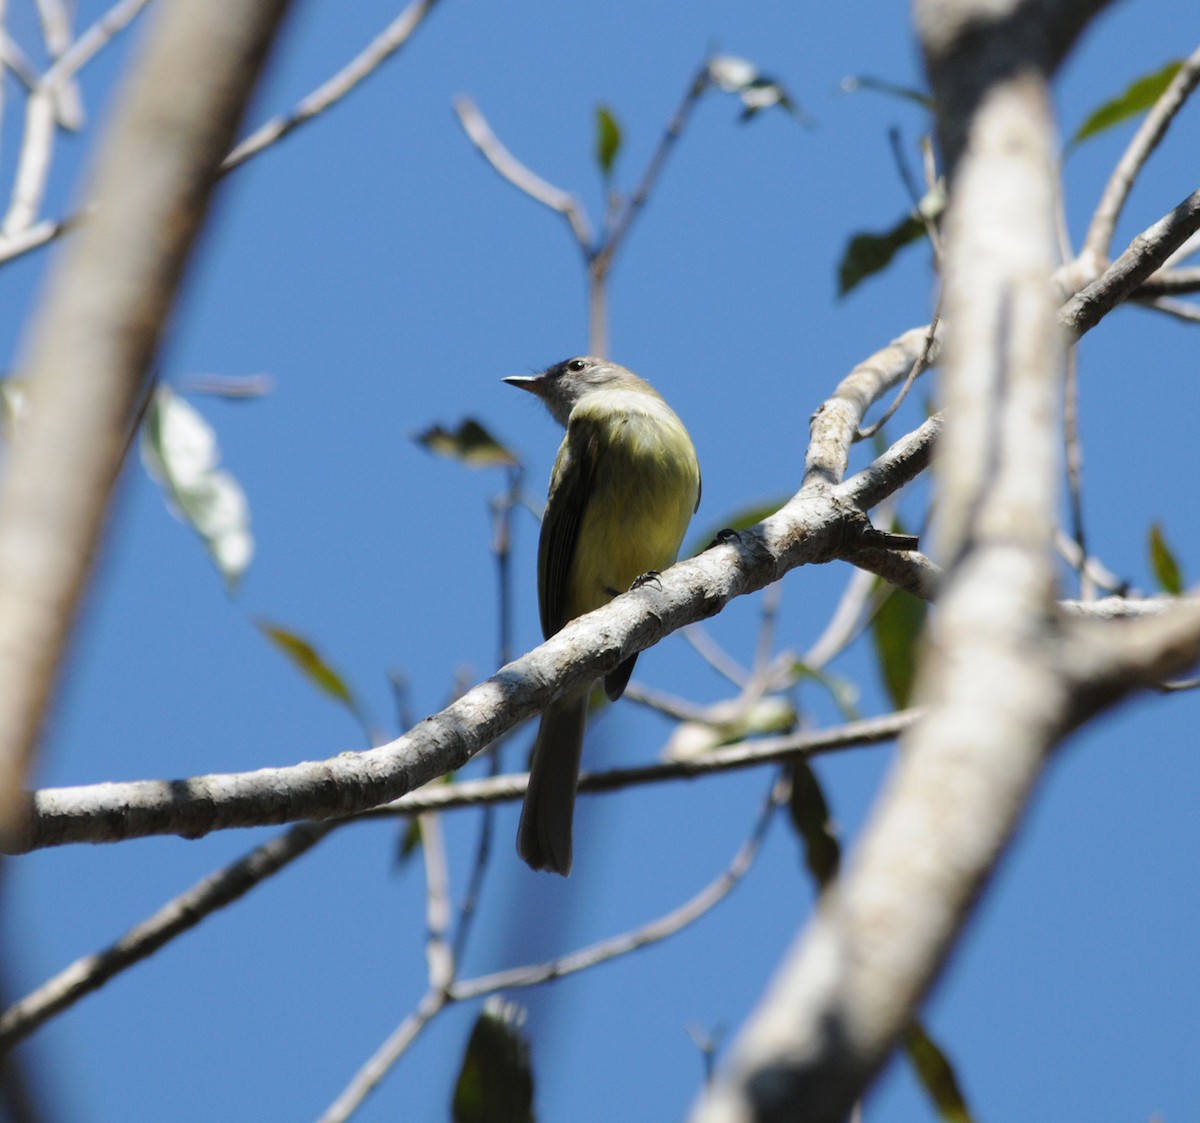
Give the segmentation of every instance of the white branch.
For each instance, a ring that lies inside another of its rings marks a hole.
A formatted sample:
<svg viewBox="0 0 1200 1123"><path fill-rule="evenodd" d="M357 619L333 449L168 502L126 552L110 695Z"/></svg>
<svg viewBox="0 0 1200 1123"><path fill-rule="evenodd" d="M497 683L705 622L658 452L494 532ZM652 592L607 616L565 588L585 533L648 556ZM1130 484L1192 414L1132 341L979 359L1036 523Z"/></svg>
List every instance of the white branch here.
<svg viewBox="0 0 1200 1123"><path fill-rule="evenodd" d="M30 409L20 439L10 451L0 489L0 832L13 833L23 805L20 790L105 517L108 498L126 447L128 429L217 173L287 0L231 0L219 6L204 0L177 0L163 9L103 148L91 193L98 210L60 264L35 324L27 363Z"/></svg>

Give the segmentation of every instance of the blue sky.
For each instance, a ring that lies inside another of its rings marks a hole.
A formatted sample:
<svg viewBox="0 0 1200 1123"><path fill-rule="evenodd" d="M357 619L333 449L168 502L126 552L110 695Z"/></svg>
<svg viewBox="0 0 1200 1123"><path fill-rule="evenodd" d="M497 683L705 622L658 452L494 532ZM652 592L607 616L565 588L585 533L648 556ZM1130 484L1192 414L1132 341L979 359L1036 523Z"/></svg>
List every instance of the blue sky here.
<svg viewBox="0 0 1200 1123"><path fill-rule="evenodd" d="M611 284L612 356L653 381L691 429L705 475L698 529L799 486L810 414L852 365L929 315L934 282L923 245L839 302L834 273L848 236L891 226L908 207L886 136L897 125L910 152L927 124L917 107L876 94L837 92L851 73L921 83L906 5L869 1L851 8L745 3L473 4L444 0L405 51L338 107L228 178L163 354L162 376L269 373L275 390L253 403L195 398L250 500L258 552L237 597L228 597L195 536L170 517L139 464L129 466L44 751L39 783L53 785L252 769L362 748L361 732L267 645L251 622L265 617L304 634L351 680L382 727L396 728L387 672L404 674L417 715L440 709L460 674L481 679L496 661L497 607L487 504L503 478L430 457L410 437L429 425L476 417L524 456L530 495L540 500L560 435L534 401L499 382L585 350L582 268L563 223L500 181L467 142L449 110L453 95L470 93L507 146L541 176L582 196L595 222L603 200L592 157L593 108L607 103L624 129L617 184L631 185L706 50L746 56L783 83L817 121L812 130L777 112L741 126L731 97L706 96L617 262ZM1189 1119L1199 1113L1200 906L1189 888L1200 788L1194 696L1137 700L1064 746L926 1013L981 1119ZM287 871L54 1021L22 1048L60 1119L193 1119L315 1118L424 992L424 911L419 864L395 868L396 827L376 823L345 828ZM585 974L510 997L527 1006L541 1120L680 1119L703 1074L686 1026L736 1031L813 902L800 849L781 818L755 868L729 900L678 938ZM580 800L572 878L531 875L513 854L516 808L499 812L496 851L463 970L468 975L541 959L643 923L681 903L720 871L749 832L771 777L760 771ZM1080 348L1087 518L1092 547L1115 572L1151 589L1145 531L1155 518L1194 577L1200 532L1182 483L1194 477L1195 331L1143 310L1118 310ZM274 833L266 830L42 852L10 863L6 923L12 985L23 992ZM1193 49L1169 0L1147 0L1107 12L1065 66L1057 90L1064 134L1131 79ZM285 110L358 51L399 8L374 0L345 6L314 0L297 6L250 121ZM449 1010L431 1026L360 1113L361 1120L443 1118L476 1005ZM1194 106L1179 119L1130 199L1118 247L1193 190L1200 131ZM895 748L883 746L817 762L841 833L850 841L870 809ZM818 635L850 572L843 566L795 571L784 582L778 644L802 652ZM606 711L587 740L585 767L654 760L670 726L626 701ZM677 636L639 660L638 680L703 703L732 692ZM1066 163L1066 215L1077 243L1130 126L1081 147ZM0 268L0 341L17 367L23 326L52 251ZM516 648L539 642L534 582L537 524L523 515L515 524ZM870 1123L933 1118L904 1065L891 1065L866 1107ZM751 660L761 600L736 602L710 629L737 659ZM84 73L85 101L100 121L136 30ZM62 213L96 134L62 141L47 213ZM454 888L460 894L477 837L474 812L444 817ZM833 667L863 685L863 712L887 709L865 644ZM837 720L824 695L805 689L798 698L814 726ZM0 156L11 171L18 116L13 96ZM16 4L10 30L33 50L33 24ZM507 767L519 768L531 729L508 748ZM893 436L921 415L916 400L891 423Z"/></svg>

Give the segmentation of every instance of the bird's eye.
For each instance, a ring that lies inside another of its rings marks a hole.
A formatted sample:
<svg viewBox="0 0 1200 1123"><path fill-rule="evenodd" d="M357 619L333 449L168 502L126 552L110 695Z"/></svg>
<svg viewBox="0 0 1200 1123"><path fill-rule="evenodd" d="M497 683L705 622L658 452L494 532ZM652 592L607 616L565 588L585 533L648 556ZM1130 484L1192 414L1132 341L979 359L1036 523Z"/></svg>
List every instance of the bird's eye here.
<svg viewBox="0 0 1200 1123"><path fill-rule="evenodd" d="M574 372L581 372L587 367L585 361L581 359L574 359L567 363L567 370Z"/></svg>

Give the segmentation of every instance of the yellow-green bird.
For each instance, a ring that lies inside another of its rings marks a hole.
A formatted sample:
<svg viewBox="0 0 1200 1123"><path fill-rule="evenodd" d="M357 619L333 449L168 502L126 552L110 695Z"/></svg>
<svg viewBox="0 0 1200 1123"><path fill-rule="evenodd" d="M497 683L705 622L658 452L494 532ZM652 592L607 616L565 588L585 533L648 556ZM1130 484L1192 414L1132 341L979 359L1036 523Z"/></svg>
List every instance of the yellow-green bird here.
<svg viewBox="0 0 1200 1123"><path fill-rule="evenodd" d="M571 620L608 603L642 577L673 564L701 493L700 469L692 442L680 419L649 384L622 366L592 356L567 359L538 375L506 378L502 381L536 394L566 431L553 468L539 543L538 592L543 635L548 638ZM543 714L533 752L530 777L517 837L518 854L533 868L568 874L572 863L572 825L575 794L590 685L584 685L552 701ZM604 677L607 696L615 701L625 689L636 659L634 655Z"/></svg>

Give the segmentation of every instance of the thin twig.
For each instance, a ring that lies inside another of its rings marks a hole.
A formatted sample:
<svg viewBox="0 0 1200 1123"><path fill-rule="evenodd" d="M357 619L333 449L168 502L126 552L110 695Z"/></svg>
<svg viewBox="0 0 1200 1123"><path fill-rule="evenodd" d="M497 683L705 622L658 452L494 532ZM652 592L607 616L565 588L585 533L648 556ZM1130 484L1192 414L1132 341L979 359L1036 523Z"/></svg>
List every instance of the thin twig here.
<svg viewBox="0 0 1200 1123"><path fill-rule="evenodd" d="M238 144L222 163L222 172L229 172L341 100L388 59L402 48L436 4L438 0L416 0L373 39L364 50L337 73L299 102L295 108L264 123Z"/></svg>
<svg viewBox="0 0 1200 1123"><path fill-rule="evenodd" d="M1153 274L1137 289L1135 294L1138 298L1177 295L1184 295L1200 292L1200 266L1174 268L1164 268Z"/></svg>
<svg viewBox="0 0 1200 1123"><path fill-rule="evenodd" d="M445 991L431 990L423 997L416 1010L405 1019L358 1072L338 1097L320 1117L317 1123L342 1123L351 1116L430 1021L447 1005L449 1000Z"/></svg>
<svg viewBox="0 0 1200 1123"><path fill-rule="evenodd" d="M428 812L419 816L426 881L426 924L427 930L426 951L428 982L431 991L445 991L455 977L455 963L447 937L450 925L451 911L449 876L445 843L438 814Z"/></svg>
<svg viewBox="0 0 1200 1123"><path fill-rule="evenodd" d="M51 164L56 127L55 102L52 94L44 90L37 90L27 97L23 137L9 207L0 230L6 239L20 234L29 228L37 218L44 194Z"/></svg>
<svg viewBox="0 0 1200 1123"><path fill-rule="evenodd" d="M872 593L877 583L877 577L866 570L855 568L824 630L801 659L804 665L813 670L820 670L849 645L864 625Z"/></svg>
<svg viewBox="0 0 1200 1123"><path fill-rule="evenodd" d="M1063 440L1073 538L1081 557L1087 557L1087 549L1082 496L1082 469L1083 463L1082 444L1079 420L1078 349L1070 348L1066 356L1063 410ZM1084 565L1078 569L1081 600L1088 601L1094 599L1095 589Z"/></svg>
<svg viewBox="0 0 1200 1123"><path fill-rule="evenodd" d="M780 781L773 781L771 790L751 834L739 849L729 866L718 877L684 905L648 924L630 932L601 941L589 947L552 961L500 971L489 975L457 982L451 988L452 1000L463 1001L499 991L531 986L581 971L663 940L695 922L729 894L751 867L782 795Z"/></svg>
<svg viewBox="0 0 1200 1123"><path fill-rule="evenodd" d="M708 707L648 687L634 680L629 683L622 697L628 700L676 721L703 721Z"/></svg>
<svg viewBox="0 0 1200 1123"><path fill-rule="evenodd" d="M72 44L72 14L64 0L36 0L47 54L53 64ZM81 97L78 85L74 80L60 83L55 100L56 116L59 124L70 131L78 131L82 126L84 117Z"/></svg>
<svg viewBox="0 0 1200 1123"><path fill-rule="evenodd" d="M61 55L43 76L42 83L43 88L53 91L66 85L79 71L147 6L150 0L119 0L107 12L84 31Z"/></svg>
<svg viewBox="0 0 1200 1123"><path fill-rule="evenodd" d="M512 659L512 616L513 594L511 560L513 512L521 501L523 486L523 469L518 466L509 469L506 492L494 498L492 505L493 529L492 553L496 560L499 607L499 632L497 666L505 666ZM475 916L492 850L494 831L494 808L489 805L483 808L475 856L464 896L460 906L452 952L455 963L462 961ZM503 738L485 750L488 760L488 779L494 779L500 774L502 766L501 751L504 742Z"/></svg>
<svg viewBox="0 0 1200 1123"><path fill-rule="evenodd" d="M130 967L142 961L176 937L196 926L200 921L233 902L308 851L342 822L300 823L257 848L238 861L210 875L168 903L102 951L82 957L0 1014L0 1050L9 1048L46 1022Z"/></svg>
<svg viewBox="0 0 1200 1123"><path fill-rule="evenodd" d="M1130 582L1116 575L1095 557L1087 557L1080 551L1077 543L1060 530L1055 531L1054 548L1067 564L1077 570L1085 566L1089 581L1098 588L1123 597L1132 591Z"/></svg>
<svg viewBox="0 0 1200 1123"><path fill-rule="evenodd" d="M596 254L596 267L601 277L607 272L617 251L654 186L675 144L679 139L696 104L710 84L709 63L707 58L696 71L684 96L668 124L638 183L621 210Z"/></svg>
<svg viewBox="0 0 1200 1123"><path fill-rule="evenodd" d="M778 582L769 586L763 591L760 615L760 624L754 659L754 680L761 682L771 659L775 636L777 630L782 593L782 583Z"/></svg>
<svg viewBox="0 0 1200 1123"><path fill-rule="evenodd" d="M749 672L742 667L718 645L705 627L700 624L692 624L682 629L681 633L684 639L711 668L740 688L744 688L751 677Z"/></svg>
<svg viewBox="0 0 1200 1123"><path fill-rule="evenodd" d="M752 866L775 809L783 797L783 787L776 780L752 832L725 871L688 902L664 916L636 930L603 941L553 961L511 969L452 984L446 989L430 988L416 1010L403 1021L349 1083L332 1106L321 1117L319 1123L343 1123L394 1066L423 1029L446 1005L506 990L530 986L582 971L661 941L689 926L712 909L732 891Z"/></svg>
<svg viewBox="0 0 1200 1123"><path fill-rule="evenodd" d="M1200 47L1184 63L1167 88L1147 114L1114 169L1098 203L1085 238L1080 257L1090 260L1097 268L1108 258L1117 221L1137 177L1148 158L1163 138L1169 125L1200 81Z"/></svg>
<svg viewBox="0 0 1200 1123"><path fill-rule="evenodd" d="M941 297L940 293L922 350L913 363L904 382L893 401L882 416L872 424L867 426L859 426L855 435L855 440L871 439L895 413L904 401L915 382L917 377L929 368L932 349L936 339L940 316Z"/></svg>
<svg viewBox="0 0 1200 1123"><path fill-rule="evenodd" d="M529 197L562 215L568 223L577 243L587 257L590 253L592 242L592 234L578 199L540 178L512 155L496 136L478 108L468 96L460 95L453 100L453 107L465 132L478 150L499 175Z"/></svg>
<svg viewBox="0 0 1200 1123"><path fill-rule="evenodd" d="M1200 306L1190 302L1164 296L1151 299L1136 301L1138 305L1173 317L1188 323L1200 323Z"/></svg>
<svg viewBox="0 0 1200 1123"><path fill-rule="evenodd" d="M242 164L340 100L403 44L436 0L417 0L348 65L334 77L300 102L291 113L267 122L230 152L222 166L223 174ZM82 34L46 73L41 82L41 88L53 91L68 81L147 5L151 0L121 0ZM0 265L43 246L73 229L85 216L85 210L57 221L45 220L13 235L0 238ZM414 15L414 9L423 9Z"/></svg>
<svg viewBox="0 0 1200 1123"><path fill-rule="evenodd" d="M82 216L79 212L62 220L43 219L12 237L0 237L0 265L50 243L78 224Z"/></svg>

